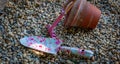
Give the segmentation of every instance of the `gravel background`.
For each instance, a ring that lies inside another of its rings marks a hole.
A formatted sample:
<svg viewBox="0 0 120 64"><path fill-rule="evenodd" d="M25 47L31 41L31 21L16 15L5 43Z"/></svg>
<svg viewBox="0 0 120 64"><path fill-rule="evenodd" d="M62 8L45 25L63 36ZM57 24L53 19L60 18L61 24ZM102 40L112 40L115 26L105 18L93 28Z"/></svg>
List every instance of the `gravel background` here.
<svg viewBox="0 0 120 64"><path fill-rule="evenodd" d="M72 55L67 55L60 53L56 56L47 54L31 49L25 47L20 44L19 39L25 36L38 35L44 36L45 37L49 37L49 36L45 27L48 24L52 24L53 22L59 14L62 7L63 1L57 0L58 1L52 0L34 0L36 1L30 0L23 0L25 1L19 0L20 1L14 0L10 0L4 10L4 14L0 14L0 64L87 64L91 63L95 64L99 63L112 64L119 64L120 62L120 7L120 0L91 0L90 2L97 6L102 12L100 21L96 28L95 29L91 31L80 29L73 28L69 29L69 30L63 27L63 19L55 29L57 34L59 38L63 39L65 41L62 45L81 48L88 49L92 50L95 54L94 57L94 61L89 60L85 60L79 57Z"/></svg>

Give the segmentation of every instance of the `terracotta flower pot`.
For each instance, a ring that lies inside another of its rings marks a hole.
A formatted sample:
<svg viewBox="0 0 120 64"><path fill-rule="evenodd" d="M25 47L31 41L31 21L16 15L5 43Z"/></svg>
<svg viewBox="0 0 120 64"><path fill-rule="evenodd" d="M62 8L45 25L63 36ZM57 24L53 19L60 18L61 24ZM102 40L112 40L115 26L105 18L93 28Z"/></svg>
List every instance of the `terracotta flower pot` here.
<svg viewBox="0 0 120 64"><path fill-rule="evenodd" d="M87 28L94 29L98 23L101 13L101 11L96 7L91 4L85 0L76 0L74 3L74 4L70 11L66 14L65 18L66 18L64 22L64 25L68 27L72 26L77 27ZM65 5L66 7L67 5L70 1Z"/></svg>

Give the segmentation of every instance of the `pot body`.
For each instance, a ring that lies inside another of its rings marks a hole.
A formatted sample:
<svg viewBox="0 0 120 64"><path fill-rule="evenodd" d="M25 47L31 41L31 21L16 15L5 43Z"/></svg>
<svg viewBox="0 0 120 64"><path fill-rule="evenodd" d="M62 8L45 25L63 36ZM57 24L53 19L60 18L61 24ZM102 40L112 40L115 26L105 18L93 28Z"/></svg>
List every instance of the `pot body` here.
<svg viewBox="0 0 120 64"><path fill-rule="evenodd" d="M65 18L64 25L68 27L72 26L77 27L87 28L94 29L98 23L101 13L101 11L96 7L85 0L76 0L76 1L70 11L66 14Z"/></svg>

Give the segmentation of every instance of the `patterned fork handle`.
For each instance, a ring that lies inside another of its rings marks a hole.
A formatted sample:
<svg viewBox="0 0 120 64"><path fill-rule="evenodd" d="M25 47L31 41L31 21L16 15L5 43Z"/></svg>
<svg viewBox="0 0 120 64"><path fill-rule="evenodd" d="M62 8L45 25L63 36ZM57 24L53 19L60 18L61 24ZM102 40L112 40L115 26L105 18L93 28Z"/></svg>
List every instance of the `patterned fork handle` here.
<svg viewBox="0 0 120 64"><path fill-rule="evenodd" d="M64 11L63 9L61 13L53 23L51 26L47 27L48 28L48 32L49 32L51 38L53 36L52 32L56 26L60 21L64 15Z"/></svg>
<svg viewBox="0 0 120 64"><path fill-rule="evenodd" d="M55 32L54 29L54 27L50 32L49 30L51 26L52 25L47 25L47 28L50 35L50 37L55 38L57 37Z"/></svg>
<svg viewBox="0 0 120 64"><path fill-rule="evenodd" d="M73 7L75 0L71 2L70 2L65 9L66 10L62 9L61 13L53 23L50 27L50 25L47 25L47 28L49 33L51 37L56 37L54 30L54 29L56 26L60 21L64 15L68 13L71 8Z"/></svg>

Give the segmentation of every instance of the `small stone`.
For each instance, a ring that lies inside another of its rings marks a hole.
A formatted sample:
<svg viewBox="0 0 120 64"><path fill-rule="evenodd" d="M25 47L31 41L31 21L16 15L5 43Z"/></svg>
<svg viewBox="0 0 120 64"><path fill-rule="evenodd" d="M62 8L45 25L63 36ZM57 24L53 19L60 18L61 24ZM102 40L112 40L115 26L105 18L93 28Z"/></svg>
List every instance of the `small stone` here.
<svg viewBox="0 0 120 64"><path fill-rule="evenodd" d="M95 49L93 46L89 46L89 47L91 50L95 50Z"/></svg>
<svg viewBox="0 0 120 64"><path fill-rule="evenodd" d="M9 32L8 35L12 37L14 37L14 34L11 32Z"/></svg>
<svg viewBox="0 0 120 64"><path fill-rule="evenodd" d="M97 64L99 62L95 61L93 62L91 63L93 64Z"/></svg>
<svg viewBox="0 0 120 64"><path fill-rule="evenodd" d="M37 60L36 59L35 64L39 64L39 60Z"/></svg>
<svg viewBox="0 0 120 64"><path fill-rule="evenodd" d="M0 57L2 57L2 53L0 53Z"/></svg>
<svg viewBox="0 0 120 64"><path fill-rule="evenodd" d="M65 62L68 64L74 64L72 61L68 60Z"/></svg>
<svg viewBox="0 0 120 64"><path fill-rule="evenodd" d="M29 62L28 61L26 58L24 61L25 64Z"/></svg>
<svg viewBox="0 0 120 64"><path fill-rule="evenodd" d="M27 56L25 52L23 55L23 57L26 57Z"/></svg>
<svg viewBox="0 0 120 64"><path fill-rule="evenodd" d="M117 57L111 57L113 58L111 59L116 61L117 59Z"/></svg>
<svg viewBox="0 0 120 64"><path fill-rule="evenodd" d="M1 24L0 26L0 30L3 34L4 32L5 31L3 26Z"/></svg>
<svg viewBox="0 0 120 64"><path fill-rule="evenodd" d="M120 62L118 61L116 61L115 64L120 64Z"/></svg>
<svg viewBox="0 0 120 64"><path fill-rule="evenodd" d="M20 33L21 36L24 36L24 33Z"/></svg>
<svg viewBox="0 0 120 64"><path fill-rule="evenodd" d="M6 39L3 40L7 43L10 43L10 40Z"/></svg>
<svg viewBox="0 0 120 64"><path fill-rule="evenodd" d="M16 62L18 60L15 56L14 59Z"/></svg>

